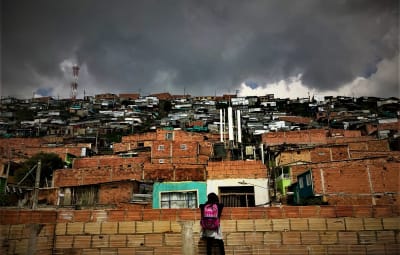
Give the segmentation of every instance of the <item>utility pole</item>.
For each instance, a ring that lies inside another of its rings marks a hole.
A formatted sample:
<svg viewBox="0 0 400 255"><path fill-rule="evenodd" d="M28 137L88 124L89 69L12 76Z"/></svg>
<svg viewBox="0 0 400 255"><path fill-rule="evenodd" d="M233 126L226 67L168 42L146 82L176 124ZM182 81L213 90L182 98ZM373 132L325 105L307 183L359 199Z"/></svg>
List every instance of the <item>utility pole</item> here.
<svg viewBox="0 0 400 255"><path fill-rule="evenodd" d="M37 207L38 201L38 196L40 183L41 165L41 160L39 160L38 163L36 171L35 183L34 190L33 199L32 208L34 211Z"/></svg>

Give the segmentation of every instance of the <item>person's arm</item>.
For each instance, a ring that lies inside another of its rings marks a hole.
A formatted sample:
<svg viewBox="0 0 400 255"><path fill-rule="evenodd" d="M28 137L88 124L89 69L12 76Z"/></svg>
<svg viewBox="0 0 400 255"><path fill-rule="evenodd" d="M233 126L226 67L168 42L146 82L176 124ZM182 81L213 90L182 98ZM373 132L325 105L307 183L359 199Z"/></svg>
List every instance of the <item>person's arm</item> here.
<svg viewBox="0 0 400 255"><path fill-rule="evenodd" d="M204 204L200 204L199 207L201 214L201 218L203 218L203 213L204 209L203 211L204 207Z"/></svg>
<svg viewBox="0 0 400 255"><path fill-rule="evenodd" d="M218 206L218 217L220 218L224 207L225 206L221 203L219 203Z"/></svg>

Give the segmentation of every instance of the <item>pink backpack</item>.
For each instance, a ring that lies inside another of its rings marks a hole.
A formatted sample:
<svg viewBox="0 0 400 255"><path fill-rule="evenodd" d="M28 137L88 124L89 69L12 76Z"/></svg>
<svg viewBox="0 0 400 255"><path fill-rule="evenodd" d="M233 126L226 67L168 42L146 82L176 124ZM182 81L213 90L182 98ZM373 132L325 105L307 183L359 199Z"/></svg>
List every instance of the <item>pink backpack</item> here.
<svg viewBox="0 0 400 255"><path fill-rule="evenodd" d="M200 222L201 226L205 229L210 230L217 230L220 224L218 216L218 205L216 204L207 204L204 206L203 213L203 217Z"/></svg>

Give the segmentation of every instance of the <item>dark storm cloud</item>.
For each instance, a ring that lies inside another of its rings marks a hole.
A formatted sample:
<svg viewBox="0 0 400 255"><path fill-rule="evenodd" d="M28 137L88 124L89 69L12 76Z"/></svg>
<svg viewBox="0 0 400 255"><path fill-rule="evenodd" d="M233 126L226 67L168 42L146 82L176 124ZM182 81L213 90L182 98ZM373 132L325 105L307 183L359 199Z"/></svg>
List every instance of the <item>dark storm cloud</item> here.
<svg viewBox="0 0 400 255"><path fill-rule="evenodd" d="M86 72L80 75L80 88L86 87L87 91L131 92L154 93L166 90L180 95L185 91L193 95L233 93L240 83L250 81L259 85L302 74L303 84L321 90L334 90L360 76L373 75L380 60L391 59L398 54L398 0L370 1L173 1L44 1L18 1L4 0L2 4L2 95L21 95L51 85L57 86L69 82L59 65L64 61L71 60L86 68Z"/></svg>

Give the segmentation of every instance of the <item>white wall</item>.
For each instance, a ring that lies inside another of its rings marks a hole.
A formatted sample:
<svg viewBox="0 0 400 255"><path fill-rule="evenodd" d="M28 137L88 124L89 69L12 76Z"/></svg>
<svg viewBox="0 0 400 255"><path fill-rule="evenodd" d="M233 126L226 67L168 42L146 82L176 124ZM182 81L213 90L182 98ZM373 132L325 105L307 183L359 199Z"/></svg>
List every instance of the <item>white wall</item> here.
<svg viewBox="0 0 400 255"><path fill-rule="evenodd" d="M219 195L219 187L236 186L254 186L255 198L255 205L264 205L270 202L268 187L268 179L264 178L250 179L241 178L239 179L215 179L207 180L207 194L213 192ZM249 184L241 184L238 182L243 182L243 181Z"/></svg>

